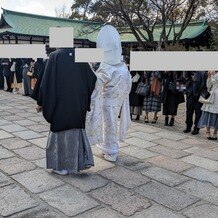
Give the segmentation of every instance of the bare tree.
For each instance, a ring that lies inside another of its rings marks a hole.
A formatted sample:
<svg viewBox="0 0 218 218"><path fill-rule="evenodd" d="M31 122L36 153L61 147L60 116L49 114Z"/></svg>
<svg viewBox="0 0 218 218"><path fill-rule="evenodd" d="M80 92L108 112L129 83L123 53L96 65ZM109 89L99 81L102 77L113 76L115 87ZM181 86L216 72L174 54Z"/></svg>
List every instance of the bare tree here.
<svg viewBox="0 0 218 218"><path fill-rule="evenodd" d="M190 22L195 15L200 4L200 0L99 0L95 1L85 0L76 0L72 7L73 12L72 15L79 14L81 10L83 14L79 19L86 18L113 24L118 27L121 27L121 32L131 32L135 37L142 48L146 49L148 44L154 48L154 31L156 27L160 30L159 45L164 44L165 46L168 44L170 35L173 44L176 44L180 40L183 33ZM180 23L179 27L176 23Z"/></svg>
<svg viewBox="0 0 218 218"><path fill-rule="evenodd" d="M208 22L212 28L213 38L211 42L211 48L209 49L217 50L218 48L218 0L201 0L201 5L199 9L198 14L197 14L199 19L203 19L207 21L209 21Z"/></svg>
<svg viewBox="0 0 218 218"><path fill-rule="evenodd" d="M64 4L60 7L56 7L55 10L56 17L61 18L69 18L70 16L70 12L67 11L67 8L65 4Z"/></svg>
<svg viewBox="0 0 218 218"><path fill-rule="evenodd" d="M200 7L198 11L198 18L205 19L211 21L218 21L218 1L216 0L201 0L200 5Z"/></svg>

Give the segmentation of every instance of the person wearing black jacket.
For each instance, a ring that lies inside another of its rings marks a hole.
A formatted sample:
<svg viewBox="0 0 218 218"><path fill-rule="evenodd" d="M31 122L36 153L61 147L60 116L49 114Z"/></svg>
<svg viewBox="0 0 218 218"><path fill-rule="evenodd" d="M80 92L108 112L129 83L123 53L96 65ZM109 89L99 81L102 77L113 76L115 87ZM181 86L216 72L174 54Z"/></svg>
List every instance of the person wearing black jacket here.
<svg viewBox="0 0 218 218"><path fill-rule="evenodd" d="M39 64L36 64L34 72L35 76L37 79L33 92L31 96L31 98L35 100L37 103L37 109L36 107L37 112L41 112L42 108L42 96L40 90L41 83L44 75L45 69L47 63L47 59L44 60L40 58L37 60ZM56 51L56 49L54 48L46 48L46 53L48 57L52 52Z"/></svg>
<svg viewBox="0 0 218 218"><path fill-rule="evenodd" d="M91 149L85 130L86 112L90 110L91 96L95 87L95 83L97 78L91 69L88 63L75 63L75 49L71 48L63 48L51 53L46 65L40 88L42 112L44 117L50 125L50 129L51 131L48 137L48 141L46 151L47 168L58 174L63 175L70 173L76 173L82 170L89 168L94 165L93 157Z"/></svg>
<svg viewBox="0 0 218 218"><path fill-rule="evenodd" d="M201 92L206 86L207 73L204 71L199 71L195 72L191 71L190 72L186 72L186 93L187 97L186 108L186 129L182 132L187 133L191 132L192 128L192 127L194 123L194 128L192 132L193 136L199 134L198 122L199 122L202 113L201 108L203 104L199 102L199 100ZM193 124L193 117L193 116L195 112L195 119Z"/></svg>
<svg viewBox="0 0 218 218"><path fill-rule="evenodd" d="M44 62L43 63L43 58L37 58L37 60L34 65L34 70L33 77L37 79L38 79L39 76L42 70Z"/></svg>
<svg viewBox="0 0 218 218"><path fill-rule="evenodd" d="M136 120L139 120L140 118L141 113L142 115L142 110L144 97L139 95L135 93L138 85L143 79L144 77L144 72L131 71L130 73L132 78L132 86L131 91L129 95L130 107L130 115L132 120L132 115L136 115Z"/></svg>
<svg viewBox="0 0 218 218"><path fill-rule="evenodd" d="M3 68L3 74L6 80L7 86L7 90L5 91L12 92L11 83L11 73L10 69L11 67L11 63L9 59L7 58L5 58L1 60L1 64Z"/></svg>
<svg viewBox="0 0 218 218"><path fill-rule="evenodd" d="M4 90L4 80L3 71L3 67L0 63L0 90ZM0 62L1 64L1 60L0 58Z"/></svg>
<svg viewBox="0 0 218 218"><path fill-rule="evenodd" d="M174 72L170 71L172 72L164 72L163 75L163 93L162 97L163 105L163 115L165 115L165 126L174 126L175 118L177 116L178 106L185 101L184 95L182 90L179 90L177 86L183 82L182 72ZM169 121L169 116L171 116L170 120Z"/></svg>

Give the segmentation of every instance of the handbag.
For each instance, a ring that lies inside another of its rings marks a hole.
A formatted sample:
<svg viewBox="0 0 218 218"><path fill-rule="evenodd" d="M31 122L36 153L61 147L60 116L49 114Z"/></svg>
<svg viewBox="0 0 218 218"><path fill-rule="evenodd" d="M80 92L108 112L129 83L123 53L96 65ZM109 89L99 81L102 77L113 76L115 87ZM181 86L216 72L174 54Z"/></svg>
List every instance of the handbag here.
<svg viewBox="0 0 218 218"><path fill-rule="evenodd" d="M214 102L214 93L207 92L210 94L208 98L205 98L201 95L199 99L199 102L205 104L213 104Z"/></svg>
<svg viewBox="0 0 218 218"><path fill-rule="evenodd" d="M211 94L207 89L208 88L205 88L201 91L200 96L201 96L205 99L208 99L209 98Z"/></svg>
<svg viewBox="0 0 218 218"><path fill-rule="evenodd" d="M28 72L27 71L27 76L33 77L34 70L34 66L30 66L30 68Z"/></svg>
<svg viewBox="0 0 218 218"><path fill-rule="evenodd" d="M172 91L174 94L176 90L176 83L172 82L170 82L168 86L168 89Z"/></svg>
<svg viewBox="0 0 218 218"><path fill-rule="evenodd" d="M145 97L146 97L150 94L150 90L151 88L150 84L145 84L147 83L140 82L138 85L135 93L139 95L141 95Z"/></svg>
<svg viewBox="0 0 218 218"><path fill-rule="evenodd" d="M151 90L152 94L153 94L157 96L159 96L161 91L161 83L158 79L158 78L155 77L153 81L152 80Z"/></svg>
<svg viewBox="0 0 218 218"><path fill-rule="evenodd" d="M138 82L139 78L140 80L140 76L137 72L134 77L133 76L132 81L133 83Z"/></svg>
<svg viewBox="0 0 218 218"><path fill-rule="evenodd" d="M31 76L33 76L33 72L29 71L27 72L27 76L33 77Z"/></svg>

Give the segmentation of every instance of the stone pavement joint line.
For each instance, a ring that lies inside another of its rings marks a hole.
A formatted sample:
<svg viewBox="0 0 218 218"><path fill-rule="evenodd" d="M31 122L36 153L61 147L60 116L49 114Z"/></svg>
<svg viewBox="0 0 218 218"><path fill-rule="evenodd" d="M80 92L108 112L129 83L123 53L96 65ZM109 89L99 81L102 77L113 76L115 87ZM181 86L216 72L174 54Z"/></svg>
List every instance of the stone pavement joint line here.
<svg viewBox="0 0 218 218"><path fill-rule="evenodd" d="M199 136L182 134L184 118L184 105L180 109L175 128L164 127L163 122L164 117L160 116L157 124L145 124L141 121L132 123L125 143L121 143L119 157L116 163L107 162L102 158L101 153L96 146L92 147L96 166L90 170L75 175L61 176L52 173L45 169L46 162L45 157L45 151L49 126L41 115L35 112L35 102L29 98L0 91L0 217L22 218L27 217L44 217L65 218L69 217L88 218L94 217L117 218L129 217L138 218L166 218L196 217L201 218L216 218L218 213L218 142L206 142L204 130Z"/></svg>

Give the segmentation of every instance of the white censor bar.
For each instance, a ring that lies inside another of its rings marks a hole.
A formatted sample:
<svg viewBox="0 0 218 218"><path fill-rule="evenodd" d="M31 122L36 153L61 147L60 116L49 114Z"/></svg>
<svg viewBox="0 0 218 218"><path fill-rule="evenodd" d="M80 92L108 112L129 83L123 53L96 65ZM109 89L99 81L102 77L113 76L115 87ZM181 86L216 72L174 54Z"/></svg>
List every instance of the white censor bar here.
<svg viewBox="0 0 218 218"><path fill-rule="evenodd" d="M214 51L215 52L190 51L175 52L173 51L166 51L135 52L132 51L130 54L130 70L133 71L201 71L214 70L218 70L218 52Z"/></svg>
<svg viewBox="0 0 218 218"><path fill-rule="evenodd" d="M70 27L50 27L49 30L49 47L54 48L73 48L74 46L74 28Z"/></svg>
<svg viewBox="0 0 218 218"><path fill-rule="evenodd" d="M104 57L104 53L103 49L99 48L75 48L75 62L79 63L88 62L102 62Z"/></svg>
<svg viewBox="0 0 218 218"><path fill-rule="evenodd" d="M45 58L47 57L46 52L45 45L26 44L2 44L4 45L0 45L0 58L38 58Z"/></svg>

